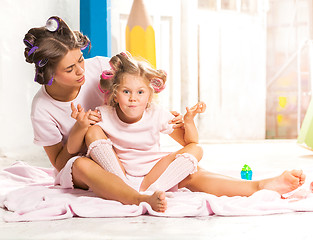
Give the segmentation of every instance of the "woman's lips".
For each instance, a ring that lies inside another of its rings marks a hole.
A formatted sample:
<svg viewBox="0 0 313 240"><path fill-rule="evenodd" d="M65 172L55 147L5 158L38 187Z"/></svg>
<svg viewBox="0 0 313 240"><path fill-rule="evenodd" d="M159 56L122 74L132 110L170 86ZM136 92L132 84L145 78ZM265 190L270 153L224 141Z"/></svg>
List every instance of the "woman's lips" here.
<svg viewBox="0 0 313 240"><path fill-rule="evenodd" d="M85 79L84 75L83 77L76 81L80 83L81 82Z"/></svg>

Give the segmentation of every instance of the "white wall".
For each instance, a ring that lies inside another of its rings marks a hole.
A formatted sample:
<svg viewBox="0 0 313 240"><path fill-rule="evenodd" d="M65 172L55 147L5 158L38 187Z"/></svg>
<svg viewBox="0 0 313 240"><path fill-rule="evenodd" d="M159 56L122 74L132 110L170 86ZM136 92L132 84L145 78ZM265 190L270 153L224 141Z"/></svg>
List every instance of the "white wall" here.
<svg viewBox="0 0 313 240"><path fill-rule="evenodd" d="M30 147L33 147L33 136L30 118L31 101L33 97L40 85L34 82L34 66L25 62L23 51L24 51L23 37L30 28L43 26L48 18L53 15L58 15L68 23L72 29L79 30L79 0L1 0L0 15L0 110L0 155L12 150Z"/></svg>
<svg viewBox="0 0 313 240"><path fill-rule="evenodd" d="M205 113L200 115L198 128L201 129L199 132L200 139L205 141L220 140L252 140L265 138L266 92L266 11L262 10L253 14L239 14L235 12L219 11L221 12L203 11L199 12L199 85L200 99L207 103L207 109Z"/></svg>

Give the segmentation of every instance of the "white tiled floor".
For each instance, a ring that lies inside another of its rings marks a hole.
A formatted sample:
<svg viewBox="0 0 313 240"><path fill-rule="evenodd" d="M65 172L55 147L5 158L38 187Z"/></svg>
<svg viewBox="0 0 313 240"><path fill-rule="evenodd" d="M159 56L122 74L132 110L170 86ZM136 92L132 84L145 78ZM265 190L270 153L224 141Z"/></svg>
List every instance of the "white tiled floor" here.
<svg viewBox="0 0 313 240"><path fill-rule="evenodd" d="M65 220L41 222L6 223L0 220L0 239L10 240L27 239L33 240L38 239L46 240L55 239L150 239L275 239L312 239L312 225L313 213L291 213L263 216L241 217L218 217L214 216L199 218L165 218L145 216L130 218L77 218ZM275 173L281 172L285 169L299 168L308 169L313 169L313 152L297 146L294 140L285 141L260 141L233 143L203 144L205 154L201 163L203 167L211 171L226 173L238 177L243 164L248 163L254 172L254 178L263 177L265 172L270 176ZM48 161L41 150L28 149L21 153L9 153L4 156L0 156L0 168L7 166L16 160L23 160L31 164L41 166L49 166ZM0 209L0 217L5 210Z"/></svg>

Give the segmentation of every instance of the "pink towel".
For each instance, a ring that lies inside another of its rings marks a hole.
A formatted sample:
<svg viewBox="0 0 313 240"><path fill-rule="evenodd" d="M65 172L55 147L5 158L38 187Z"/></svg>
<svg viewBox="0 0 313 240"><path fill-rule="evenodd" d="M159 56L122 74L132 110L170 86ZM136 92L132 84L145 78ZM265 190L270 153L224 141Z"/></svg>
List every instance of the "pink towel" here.
<svg viewBox="0 0 313 240"><path fill-rule="evenodd" d="M64 189L54 186L53 169L48 169L30 166L21 162L18 162L12 166L0 171L0 206L6 210L2 218L8 222L53 220L70 218L75 217L115 217L136 216L147 214L155 216L170 217L193 217L213 215L228 216L259 215L293 212L296 211L313 211L313 197L311 193L306 199L281 199L280 195L274 191L264 190L258 192L249 197L217 197L213 195L202 193L197 193L188 191L172 192L166 193L168 204L168 208L165 213L154 212L148 203L142 203L138 206L134 205L124 205L116 201L106 200L96 197L93 192L76 189Z"/></svg>

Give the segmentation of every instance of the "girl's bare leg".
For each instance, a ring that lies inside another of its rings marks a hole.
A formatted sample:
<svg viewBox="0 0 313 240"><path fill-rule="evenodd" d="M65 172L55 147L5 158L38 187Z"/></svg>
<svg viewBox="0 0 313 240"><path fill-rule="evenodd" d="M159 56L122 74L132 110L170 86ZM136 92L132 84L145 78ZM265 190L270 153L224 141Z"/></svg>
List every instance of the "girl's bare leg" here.
<svg viewBox="0 0 313 240"><path fill-rule="evenodd" d="M176 155L179 154L188 153L195 157L198 161L198 162L202 159L203 152L202 148L198 145L194 143L192 143L187 145L183 148L164 157L159 161L156 164L144 178L142 183L140 187L140 191L144 191L148 189L149 186L153 183L162 175L172 162L176 159Z"/></svg>
<svg viewBox="0 0 313 240"><path fill-rule="evenodd" d="M190 175L179 184L179 188L185 187L192 191L199 192L204 192L212 194L218 196L249 196L258 191L264 189L272 190L282 194L289 192L296 189L303 184L305 180L305 176L301 170L284 171L281 175L271 178L261 180L257 181L248 181L234 178L226 176L219 174L209 172L199 168L197 172L191 175Z"/></svg>
<svg viewBox="0 0 313 240"><path fill-rule="evenodd" d="M167 207L167 202L165 198L165 193L161 191L157 191L152 195L146 195L138 193L137 191L130 187L120 178L113 174L106 171L100 166L89 158L82 157L77 159L74 163L72 169L73 180L75 187L86 189L91 189L98 196L105 199L110 200L115 200L120 202L124 204L134 204L138 205L142 202L146 202L150 204L153 210L159 212L164 212Z"/></svg>

